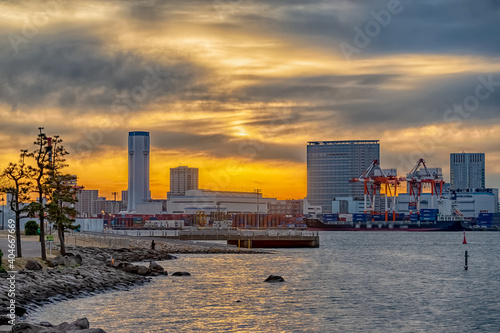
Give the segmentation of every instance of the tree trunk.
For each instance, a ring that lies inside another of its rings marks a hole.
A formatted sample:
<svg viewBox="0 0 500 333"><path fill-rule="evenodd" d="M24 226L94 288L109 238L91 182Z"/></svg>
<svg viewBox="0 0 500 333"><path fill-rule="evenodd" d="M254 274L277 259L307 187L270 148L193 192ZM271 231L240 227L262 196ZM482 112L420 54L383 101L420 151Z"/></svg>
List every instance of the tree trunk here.
<svg viewBox="0 0 500 333"><path fill-rule="evenodd" d="M60 226L58 226L58 235L60 243L60 255L64 255L66 254L65 250L65 246L64 231L62 227Z"/></svg>
<svg viewBox="0 0 500 333"><path fill-rule="evenodd" d="M15 222L16 232L15 230L16 236L16 243L17 257L21 258L22 257L21 240L20 221L20 215L18 207L15 213Z"/></svg>
<svg viewBox="0 0 500 333"><path fill-rule="evenodd" d="M40 227L40 235L41 253L41 257L43 261L47 260L46 253L45 241L44 220L43 198L43 192L41 185L39 185L39 202L42 206L40 207L42 207L39 213Z"/></svg>

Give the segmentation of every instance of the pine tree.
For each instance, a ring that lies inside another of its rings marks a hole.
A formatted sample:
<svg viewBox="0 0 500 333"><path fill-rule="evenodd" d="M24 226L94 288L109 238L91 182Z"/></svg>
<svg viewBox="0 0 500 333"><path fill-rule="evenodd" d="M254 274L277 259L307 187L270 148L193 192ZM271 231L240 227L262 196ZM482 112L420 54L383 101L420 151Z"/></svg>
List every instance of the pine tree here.
<svg viewBox="0 0 500 333"><path fill-rule="evenodd" d="M40 234L41 254L42 260L46 260L45 231L45 209L44 196L46 192L46 182L48 177L47 173L49 169L52 159L52 147L50 139L43 133L42 134L43 127L39 127L39 133L34 144L36 146L35 150L26 156L31 157L35 160L35 167L29 167L28 173L30 178L35 181L34 187L36 187L35 191L38 195L38 200L30 205L31 215L37 214L40 221Z"/></svg>
<svg viewBox="0 0 500 333"><path fill-rule="evenodd" d="M17 163L10 163L4 170L1 175L3 177L8 181L6 183L0 191L11 195L10 208L15 214L15 228L17 257L22 257L21 232L20 227L20 219L28 215L20 216L24 213L28 211L28 207L25 203L29 201L30 183L27 178L28 171L25 162L27 150L22 150L20 157L20 161Z"/></svg>
<svg viewBox="0 0 500 333"><path fill-rule="evenodd" d="M47 182L46 193L49 202L46 207L48 221L53 224L58 233L58 237L60 242L60 254L65 255L65 231L69 229L74 230L80 226L74 224L77 212L73 205L77 202L76 195L78 190L76 186L76 176L62 173L63 169L68 166L66 163L65 157L68 153L61 144L62 140L55 136L52 145L53 159L50 168L49 177Z"/></svg>

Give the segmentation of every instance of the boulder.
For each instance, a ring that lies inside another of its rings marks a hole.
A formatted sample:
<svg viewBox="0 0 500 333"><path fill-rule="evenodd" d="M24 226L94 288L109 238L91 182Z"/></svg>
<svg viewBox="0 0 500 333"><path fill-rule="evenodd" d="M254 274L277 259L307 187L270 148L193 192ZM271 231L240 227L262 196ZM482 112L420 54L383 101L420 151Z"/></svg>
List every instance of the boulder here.
<svg viewBox="0 0 500 333"><path fill-rule="evenodd" d="M45 327L29 323L19 323L14 325L13 324L11 331L13 333L37 333L47 329Z"/></svg>
<svg viewBox="0 0 500 333"><path fill-rule="evenodd" d="M270 275L264 282L274 283L275 282L285 282L284 278L280 276L274 275Z"/></svg>
<svg viewBox="0 0 500 333"><path fill-rule="evenodd" d="M160 273L164 272L164 268L160 265L153 261L150 261L149 269L156 272L160 272Z"/></svg>
<svg viewBox="0 0 500 333"><path fill-rule="evenodd" d="M75 255L71 253L67 253L63 256L60 255L52 259L47 260L48 265L51 267L58 266L58 265L71 266L81 265L83 260L80 254Z"/></svg>
<svg viewBox="0 0 500 333"><path fill-rule="evenodd" d="M74 330L68 331L65 333L107 333L104 330L97 328L93 329L89 329L79 330Z"/></svg>
<svg viewBox="0 0 500 333"><path fill-rule="evenodd" d="M89 329L90 325L88 320L85 316L84 318L80 318L69 324L73 327L77 328L81 330L85 329Z"/></svg>
<svg viewBox="0 0 500 333"><path fill-rule="evenodd" d="M140 275L145 276L150 274L151 273L150 269L144 266L138 266L139 269L138 270L137 274Z"/></svg>
<svg viewBox="0 0 500 333"><path fill-rule="evenodd" d="M47 331L55 331L55 332L59 331L63 332L74 331L78 331L85 330L89 329L89 322L87 318L80 318L70 323L64 322L49 330Z"/></svg>
<svg viewBox="0 0 500 333"><path fill-rule="evenodd" d="M54 325L49 322L43 321L44 322L40 322L38 325L40 326L47 327L54 327Z"/></svg>
<svg viewBox="0 0 500 333"><path fill-rule="evenodd" d="M133 274L138 274L139 268L139 266L135 265L131 265L129 266L125 266L119 269L125 272L127 272Z"/></svg>
<svg viewBox="0 0 500 333"><path fill-rule="evenodd" d="M28 260L26 263L25 267L26 269L35 271L42 270L42 268L41 264L34 260Z"/></svg>
<svg viewBox="0 0 500 333"><path fill-rule="evenodd" d="M0 326L7 325L9 325L9 321L11 321L11 317L10 319L9 317L5 315L1 315L0 318Z"/></svg>
<svg viewBox="0 0 500 333"><path fill-rule="evenodd" d="M188 272L174 272L174 273L170 275L174 276L190 276L192 275Z"/></svg>
<svg viewBox="0 0 500 333"><path fill-rule="evenodd" d="M116 260L115 259L111 267L114 267L120 269L124 268L125 267L131 266L132 264L126 261Z"/></svg>

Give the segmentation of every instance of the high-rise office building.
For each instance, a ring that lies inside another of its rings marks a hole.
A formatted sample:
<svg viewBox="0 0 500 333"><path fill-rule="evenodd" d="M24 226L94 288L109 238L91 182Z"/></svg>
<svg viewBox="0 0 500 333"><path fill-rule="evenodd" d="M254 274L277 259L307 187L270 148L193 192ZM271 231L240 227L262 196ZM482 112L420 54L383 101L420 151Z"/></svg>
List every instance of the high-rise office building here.
<svg viewBox="0 0 500 333"><path fill-rule="evenodd" d="M369 166L375 159L380 160L380 146L378 140L357 140L355 141L322 141L308 142L307 151L307 199L310 204L315 205L321 205L324 213L329 213L332 209L332 200L337 197L347 197L362 198L364 194L364 188L362 183L358 183L350 182L351 179L359 177Z"/></svg>
<svg viewBox="0 0 500 333"><path fill-rule="evenodd" d="M75 208L79 215L80 216L84 216L88 217L93 216L95 201L99 198L98 190L87 190L81 189L77 191L76 197L78 201L75 204Z"/></svg>
<svg viewBox="0 0 500 333"><path fill-rule="evenodd" d="M450 153L450 185L451 189L485 189L485 153Z"/></svg>
<svg viewBox="0 0 500 333"><path fill-rule="evenodd" d="M149 132L137 131L129 132L128 143L128 211L136 211L136 204L141 204L150 199L149 181L150 147L150 141Z"/></svg>
<svg viewBox="0 0 500 333"><path fill-rule="evenodd" d="M167 197L174 196L184 196L187 190L194 190L198 189L198 168L190 168L186 166L181 166L174 168L170 168L170 191Z"/></svg>

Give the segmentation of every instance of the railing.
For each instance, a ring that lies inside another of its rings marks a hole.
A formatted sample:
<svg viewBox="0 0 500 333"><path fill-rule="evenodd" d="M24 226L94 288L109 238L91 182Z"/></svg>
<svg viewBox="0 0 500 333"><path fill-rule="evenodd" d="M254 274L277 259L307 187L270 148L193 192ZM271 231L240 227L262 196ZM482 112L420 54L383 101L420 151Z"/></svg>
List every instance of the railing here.
<svg viewBox="0 0 500 333"><path fill-rule="evenodd" d="M65 235L65 244L68 245L80 246L105 247L128 248L130 245L130 239L114 236L99 235L79 233L74 232Z"/></svg>

